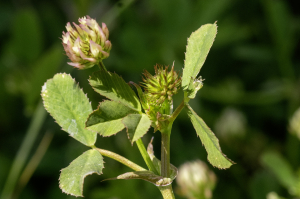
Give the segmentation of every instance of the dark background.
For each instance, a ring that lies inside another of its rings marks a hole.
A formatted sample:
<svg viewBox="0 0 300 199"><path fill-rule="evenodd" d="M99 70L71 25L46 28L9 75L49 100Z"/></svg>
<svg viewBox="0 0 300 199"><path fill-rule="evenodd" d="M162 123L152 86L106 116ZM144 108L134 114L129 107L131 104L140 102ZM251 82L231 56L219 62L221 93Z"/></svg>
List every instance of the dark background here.
<svg viewBox="0 0 300 199"><path fill-rule="evenodd" d="M16 181L14 192L16 198L62 198L74 198L62 193L58 186L59 171L88 148L68 136L44 110L40 104L40 91L44 82L58 72L69 72L88 95L94 109L102 98L92 90L87 81L89 76L97 67L79 72L66 64L68 60L64 54L60 39L67 22L77 22L78 17L89 15L100 23L105 21L110 31L110 40L113 46L110 57L103 62L108 70L120 74L127 81L140 82L143 69L153 73L155 64L171 65L175 60L175 69L181 73L183 68L185 47L190 34L204 24L218 22L218 33L214 44L200 73L205 80L204 86L190 104L212 129L219 139L223 152L237 164L226 170L219 170L209 165L210 169L216 174L218 180L212 198L232 198L255 199L266 198L266 194L273 190L286 198L295 198L274 172L264 165L261 160L262 154L271 150L283 157L293 172L300 171L300 140L288 131L289 120L300 105L300 47L299 43L300 29L300 10L297 1L275 0L254 0L250 1L234 0L127 0L121 1L97 0L51 0L13 0L0 2L0 159L0 194L3 189L16 156L20 154L19 162L15 163L22 171L36 151L46 132L46 141L50 141L49 149L45 143L37 151L46 151L41 161L37 166L29 166L33 174L18 180L20 174L14 171L10 178L11 182ZM101 176L93 175L86 178L84 189L85 198L91 199L110 198L133 198L161 198L159 191L152 184L137 180L100 181L113 177L130 170L124 166L105 157L105 168ZM178 167L186 161L198 159L207 162L206 152L183 110L174 124L171 139L171 163ZM124 131L109 138L98 137L96 146L116 152L145 167L136 145L131 146ZM159 158L160 136L151 129L143 139L145 144L154 136L154 148ZM175 108L180 102L183 95L180 91L174 102Z"/></svg>

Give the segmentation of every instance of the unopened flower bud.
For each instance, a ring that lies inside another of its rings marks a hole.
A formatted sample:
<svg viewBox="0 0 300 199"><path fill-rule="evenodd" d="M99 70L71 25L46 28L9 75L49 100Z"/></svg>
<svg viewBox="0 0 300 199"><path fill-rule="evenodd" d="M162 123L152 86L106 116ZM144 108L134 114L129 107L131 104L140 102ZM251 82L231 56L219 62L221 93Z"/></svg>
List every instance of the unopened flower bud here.
<svg viewBox="0 0 300 199"><path fill-rule="evenodd" d="M208 199L212 198L212 190L214 189L216 182L216 177L214 173L208 169L207 165L203 162L199 160L195 160L197 161L189 162L185 163L179 167L178 176L177 175L176 181L178 185L179 186L177 190L178 194L179 194L190 199Z"/></svg>
<svg viewBox="0 0 300 199"><path fill-rule="evenodd" d="M145 93L150 104L152 103L156 103L156 106L162 104L167 98L170 102L172 100L172 96L177 93L178 89L180 86L181 81L181 77L178 76L177 72L174 71L174 65L172 66L171 71L168 71L168 66L165 67L165 69L161 66L156 65L154 68L155 68L155 76L152 76L148 71L144 71L143 86L145 89Z"/></svg>
<svg viewBox="0 0 300 199"><path fill-rule="evenodd" d="M79 18L79 25L73 23L74 28L69 22L66 26L67 32L63 32L62 38L62 42L66 53L70 60L72 61L67 64L75 67L79 69L86 69L92 67L99 62L104 59L108 57L111 49L111 42L108 40L109 32L106 25L102 22L102 29L96 21L96 20L92 19L88 16Z"/></svg>

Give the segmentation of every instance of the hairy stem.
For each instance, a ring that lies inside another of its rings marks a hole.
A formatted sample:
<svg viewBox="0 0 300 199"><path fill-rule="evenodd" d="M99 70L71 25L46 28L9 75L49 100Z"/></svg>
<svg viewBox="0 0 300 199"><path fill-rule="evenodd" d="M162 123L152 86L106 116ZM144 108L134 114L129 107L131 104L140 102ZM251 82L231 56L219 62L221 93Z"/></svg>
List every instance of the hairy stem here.
<svg viewBox="0 0 300 199"><path fill-rule="evenodd" d="M175 199L175 197L172 189L172 185L171 184L167 186L160 186L158 187L164 199Z"/></svg>
<svg viewBox="0 0 300 199"><path fill-rule="evenodd" d="M110 151L98 148L94 148L99 151L101 155L111 158L119 162L132 169L136 171L144 171L147 170L142 167L136 164L125 158L124 157Z"/></svg>
<svg viewBox="0 0 300 199"><path fill-rule="evenodd" d="M145 147L141 139L141 138L137 140L136 143L143 158L146 164L150 171L151 171L158 175L158 173L154 166L154 165L150 158L148 153L147 152Z"/></svg>

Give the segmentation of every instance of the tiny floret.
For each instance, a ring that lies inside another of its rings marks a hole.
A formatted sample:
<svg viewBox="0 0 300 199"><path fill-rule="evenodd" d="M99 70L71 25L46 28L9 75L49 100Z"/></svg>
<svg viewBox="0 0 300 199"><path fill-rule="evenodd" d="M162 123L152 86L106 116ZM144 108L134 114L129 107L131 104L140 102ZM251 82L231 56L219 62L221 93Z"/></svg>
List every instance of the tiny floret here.
<svg viewBox="0 0 300 199"><path fill-rule="evenodd" d="M102 29L99 25L96 20L89 17L90 16L86 16L78 19L79 25L73 22L73 26L68 22L66 26L67 32L63 32L62 38L62 42L65 51L71 62L68 62L68 64L76 68L81 69L85 69L90 68L97 64L104 59L108 57L111 49L111 43L108 39L109 35L108 29L105 23L102 23Z"/></svg>

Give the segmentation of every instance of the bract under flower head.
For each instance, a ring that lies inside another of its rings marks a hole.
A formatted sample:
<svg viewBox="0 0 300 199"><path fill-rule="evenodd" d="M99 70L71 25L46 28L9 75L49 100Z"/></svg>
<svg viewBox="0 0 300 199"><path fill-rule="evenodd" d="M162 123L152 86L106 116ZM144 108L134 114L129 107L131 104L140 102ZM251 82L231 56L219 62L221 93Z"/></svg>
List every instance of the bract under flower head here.
<svg viewBox="0 0 300 199"><path fill-rule="evenodd" d="M111 49L111 43L108 39L109 35L109 32L105 23L102 23L102 29L99 25L96 20L93 19L88 16L79 18L79 25L73 22L73 26L68 22L66 26L67 32L63 32L62 39L62 43L64 47L65 52L71 61L68 64L75 67L79 69L86 69L92 67L99 62L104 59L108 57Z"/></svg>

